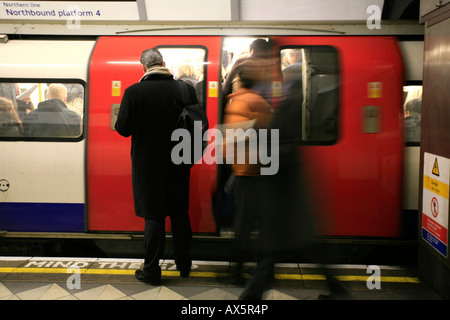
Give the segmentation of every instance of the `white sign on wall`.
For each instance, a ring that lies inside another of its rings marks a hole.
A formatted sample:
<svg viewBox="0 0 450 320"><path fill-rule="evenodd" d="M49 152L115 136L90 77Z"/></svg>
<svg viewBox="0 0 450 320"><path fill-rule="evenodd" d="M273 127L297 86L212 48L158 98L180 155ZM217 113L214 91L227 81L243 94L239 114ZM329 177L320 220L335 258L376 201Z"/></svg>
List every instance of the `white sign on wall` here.
<svg viewBox="0 0 450 320"><path fill-rule="evenodd" d="M449 208L449 191L450 169L450 159L424 152L423 196L422 207L422 238L445 257L448 255L448 230Z"/></svg>

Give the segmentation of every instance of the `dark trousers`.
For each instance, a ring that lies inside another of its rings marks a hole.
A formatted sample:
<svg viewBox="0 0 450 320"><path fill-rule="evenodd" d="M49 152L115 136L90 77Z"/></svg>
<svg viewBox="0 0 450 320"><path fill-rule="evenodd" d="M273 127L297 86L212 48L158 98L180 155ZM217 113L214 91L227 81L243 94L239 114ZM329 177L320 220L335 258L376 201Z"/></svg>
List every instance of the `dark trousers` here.
<svg viewBox="0 0 450 320"><path fill-rule="evenodd" d="M273 279L275 258L272 254L267 253L267 250L262 245L267 239L266 228L262 227L267 223L267 200L267 188L268 178L264 176L252 177L254 176L237 176L235 182L235 187L234 192L236 204L235 227L235 240L233 250L234 257L231 259L237 262L235 273L237 277L242 271L242 263L249 261L250 256L257 260L257 267L253 272L251 278L247 281L245 290L240 297L241 300L260 300L267 287L268 282ZM258 231L257 239L252 239L252 231Z"/></svg>
<svg viewBox="0 0 450 320"><path fill-rule="evenodd" d="M144 258L144 264L143 271L145 276L155 280L160 279L161 275L161 271L159 263L165 248L165 219L145 219L144 242L144 247L145 251ZM189 253L192 240L192 232L188 212L186 211L170 215L173 236L175 261L178 270L188 270L191 266L191 259Z"/></svg>
<svg viewBox="0 0 450 320"><path fill-rule="evenodd" d="M233 255L232 260L238 263L236 271L237 273L241 273L242 263L247 262L251 254L255 254L257 251L258 241L251 241L251 235L253 231L258 231L262 211L261 204L262 188L261 188L264 177L244 176L236 176L235 181L234 193L236 209L235 210L234 226L235 236L233 247Z"/></svg>
<svg viewBox="0 0 450 320"><path fill-rule="evenodd" d="M257 265L256 269L253 273L252 277L247 281L244 291L239 298L241 300L258 300L262 299L263 293L267 288L267 284L273 279L274 273L274 257L271 255L263 253L260 258Z"/></svg>

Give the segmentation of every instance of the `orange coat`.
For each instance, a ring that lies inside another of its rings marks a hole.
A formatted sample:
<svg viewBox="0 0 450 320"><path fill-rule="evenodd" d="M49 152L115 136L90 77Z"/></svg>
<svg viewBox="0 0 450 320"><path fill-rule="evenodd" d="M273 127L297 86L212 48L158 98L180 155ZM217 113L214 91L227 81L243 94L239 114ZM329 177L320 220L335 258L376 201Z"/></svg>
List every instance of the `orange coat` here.
<svg viewBox="0 0 450 320"><path fill-rule="evenodd" d="M239 123L256 119L256 121L253 127L258 133L258 129L269 129L269 127L273 112L272 108L257 92L250 89L240 88L235 92L227 96L228 102L225 109L224 119L223 123L227 125L234 124L239 128ZM234 143L234 162L232 166L233 171L236 176L259 176L261 164L260 165L258 157L258 163L254 164L249 164L249 151L256 152L259 150L249 150L249 145L247 140L245 150L245 163L238 163L237 152L237 142ZM223 153L224 160L226 158L226 149L227 145L224 142ZM227 139L225 135L223 139Z"/></svg>

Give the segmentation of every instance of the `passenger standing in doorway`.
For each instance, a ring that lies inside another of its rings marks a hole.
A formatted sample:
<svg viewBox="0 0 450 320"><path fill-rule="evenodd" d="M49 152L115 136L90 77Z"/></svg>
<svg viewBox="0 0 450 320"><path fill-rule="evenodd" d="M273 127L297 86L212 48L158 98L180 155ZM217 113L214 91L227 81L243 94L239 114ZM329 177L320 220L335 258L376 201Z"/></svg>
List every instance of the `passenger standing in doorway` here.
<svg viewBox="0 0 450 320"><path fill-rule="evenodd" d="M137 270L135 275L138 280L155 285L159 285L161 281L161 270L158 262L162 256L165 245L165 217L170 216L174 242L176 265L182 277L188 277L191 266L191 259L189 253L192 238L192 234L188 212L189 206L189 192L190 166L176 165L171 161L171 151L173 144L171 140L171 134L176 128L177 121L180 111L174 105L174 100L183 100L176 80L165 66L161 53L155 48L143 51L140 61L145 75L138 82L126 89L123 96L115 128L120 135L127 137L131 136L132 183L134 200L135 214L145 219L144 241L145 245L145 258L143 270ZM194 87L188 86L192 105L197 103Z"/></svg>
<svg viewBox="0 0 450 320"><path fill-rule="evenodd" d="M270 51L271 49L271 44L267 41L263 39L256 39L251 43L250 48L250 57L242 58L236 61L226 78L224 83L222 87L222 93L226 96L233 92L233 82L238 74L241 65L248 60L256 60L258 64L262 67L264 71L270 71L269 65L272 63ZM257 86L258 86L259 94L263 96L267 101L271 94L270 89L271 91L270 84L267 88L265 81L258 81Z"/></svg>

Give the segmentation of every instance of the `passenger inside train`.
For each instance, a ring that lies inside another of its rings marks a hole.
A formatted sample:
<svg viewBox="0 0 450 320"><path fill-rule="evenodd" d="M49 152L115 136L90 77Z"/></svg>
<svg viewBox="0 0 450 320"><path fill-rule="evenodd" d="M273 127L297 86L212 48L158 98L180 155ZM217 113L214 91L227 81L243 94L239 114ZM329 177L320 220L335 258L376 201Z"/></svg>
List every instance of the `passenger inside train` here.
<svg viewBox="0 0 450 320"><path fill-rule="evenodd" d="M17 98L17 103L19 116L22 121L23 121L26 115L26 114L35 109L34 103L32 101L30 97L30 93L36 89L37 85L35 85L28 90L24 89L20 89L21 93Z"/></svg>
<svg viewBox="0 0 450 320"><path fill-rule="evenodd" d="M282 58L282 63L285 86L289 88L293 83L299 81L301 86L302 68L302 50L294 49L282 50L287 52L281 52Z"/></svg>
<svg viewBox="0 0 450 320"><path fill-rule="evenodd" d="M46 98L48 99L39 103L36 110L33 111L26 115L24 122L25 133L29 136L36 137L77 137L81 135L81 117L73 111L68 109L65 103L67 99L67 88L61 84L51 84L47 89Z"/></svg>
<svg viewBox="0 0 450 320"><path fill-rule="evenodd" d="M405 138L405 143L410 144L416 144L420 143L421 125L421 118L422 96L422 86L418 85L411 85L407 86L404 86L404 96L405 96L403 105L404 111Z"/></svg>
<svg viewBox="0 0 450 320"><path fill-rule="evenodd" d="M83 103L84 90L82 85L78 83L55 84L37 83L1 83L1 96L9 101L13 107L13 112L16 113L21 124L22 130L3 130L2 137L8 137L61 138L75 138L80 136L82 131ZM4 115L0 117L3 129L10 125L9 123L11 115L8 116ZM6 101L1 104L6 107Z"/></svg>
<svg viewBox="0 0 450 320"><path fill-rule="evenodd" d="M415 142L420 141L421 125L421 99L416 98L411 100L406 104L405 115L405 134L406 134L405 138L407 142Z"/></svg>
<svg viewBox="0 0 450 320"><path fill-rule="evenodd" d="M15 108L12 101L4 97L0 97L0 136L2 137L17 136L21 136L23 133L22 121L21 121Z"/></svg>
<svg viewBox="0 0 450 320"><path fill-rule="evenodd" d="M205 106L204 89L204 76L206 64L205 60L206 58L206 53L204 49L194 48L159 48L159 49L165 60L166 66L177 80L182 80L196 89L197 99L201 105Z"/></svg>

